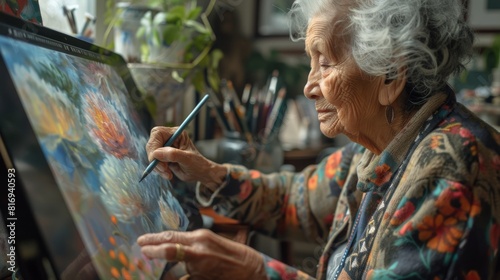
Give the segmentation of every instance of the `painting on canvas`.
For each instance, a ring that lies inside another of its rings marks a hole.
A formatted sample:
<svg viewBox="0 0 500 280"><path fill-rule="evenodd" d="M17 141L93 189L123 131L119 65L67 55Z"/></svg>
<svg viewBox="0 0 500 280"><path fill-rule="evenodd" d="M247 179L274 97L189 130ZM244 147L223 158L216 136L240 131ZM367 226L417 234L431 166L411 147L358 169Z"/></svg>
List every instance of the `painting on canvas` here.
<svg viewBox="0 0 500 280"><path fill-rule="evenodd" d="M145 233L167 230L185 230L188 222L180 204L171 194L169 182L152 173L143 182L139 183L140 175L148 163L145 151L148 135L127 93L127 89L122 79L113 67L101 62L41 47L0 35L0 52L46 159L94 265L102 279L157 279L165 266L165 261L149 261L140 253L140 248L136 243L137 237Z"/></svg>

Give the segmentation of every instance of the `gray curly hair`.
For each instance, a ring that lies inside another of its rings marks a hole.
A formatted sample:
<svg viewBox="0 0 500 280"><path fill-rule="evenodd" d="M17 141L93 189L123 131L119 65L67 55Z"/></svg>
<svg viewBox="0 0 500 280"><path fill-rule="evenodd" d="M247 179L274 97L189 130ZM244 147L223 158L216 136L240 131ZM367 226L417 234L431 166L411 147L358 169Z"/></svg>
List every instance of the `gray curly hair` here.
<svg viewBox="0 0 500 280"><path fill-rule="evenodd" d="M431 94L443 90L451 74L459 74L472 55L473 33L463 19L464 12L461 0L359 0L355 1L343 0L295 0L289 14L291 22L291 38L295 41L304 39L309 20L315 15L326 15L334 9L345 9L347 22L345 32L350 35L350 46L352 55L358 66L369 75L378 76L386 75L389 79L394 79L401 75L407 75L407 84L405 89L410 107L423 104Z"/></svg>

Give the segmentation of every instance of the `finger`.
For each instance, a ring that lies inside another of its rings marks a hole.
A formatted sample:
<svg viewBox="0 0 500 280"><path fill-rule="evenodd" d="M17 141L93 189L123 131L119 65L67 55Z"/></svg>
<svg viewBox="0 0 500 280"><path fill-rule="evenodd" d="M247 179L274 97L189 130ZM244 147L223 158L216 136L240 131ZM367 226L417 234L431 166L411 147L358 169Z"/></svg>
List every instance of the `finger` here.
<svg viewBox="0 0 500 280"><path fill-rule="evenodd" d="M141 247L141 252L150 259L165 259L168 261L188 261L191 254L191 247L184 245L179 245L168 243L157 245L149 245ZM179 250L184 251L182 259L178 259Z"/></svg>
<svg viewBox="0 0 500 280"><path fill-rule="evenodd" d="M196 181L195 176L195 174L192 174L185 171L179 164L175 163L170 163L169 166L169 168L173 174L174 174L182 181L187 182L191 182Z"/></svg>
<svg viewBox="0 0 500 280"><path fill-rule="evenodd" d="M150 137L146 145L146 151L148 155L148 160L150 161L154 159L154 158L151 154L157 149L163 146L175 131L178 128L165 127L157 126L152 129L150 133Z"/></svg>
<svg viewBox="0 0 500 280"><path fill-rule="evenodd" d="M170 163L169 165L169 169L175 174L182 180L184 181L186 179L183 175L182 177L182 171L183 171L179 164L175 163Z"/></svg>
<svg viewBox="0 0 500 280"><path fill-rule="evenodd" d="M167 168L168 168L164 163L160 163L156 165L155 170L160 173L165 173Z"/></svg>
<svg viewBox="0 0 500 280"><path fill-rule="evenodd" d="M192 232L165 231L164 232L158 233L147 234L143 235L138 238L137 242L139 246L153 245L166 244L172 244L179 243L184 245L188 245L192 244L193 236Z"/></svg>
<svg viewBox="0 0 500 280"><path fill-rule="evenodd" d="M170 147L161 147L152 152L152 156L158 160L164 162L178 162L178 161L183 159L184 157L182 155L184 152L176 148Z"/></svg>
<svg viewBox="0 0 500 280"><path fill-rule="evenodd" d="M173 176L172 172L170 169L169 165L165 163L161 163L161 161L155 168L154 170L162 177L168 180L171 180Z"/></svg>
<svg viewBox="0 0 500 280"><path fill-rule="evenodd" d="M160 177L164 178L165 179L170 181L171 179L172 181L173 176L169 174L165 173L159 173Z"/></svg>

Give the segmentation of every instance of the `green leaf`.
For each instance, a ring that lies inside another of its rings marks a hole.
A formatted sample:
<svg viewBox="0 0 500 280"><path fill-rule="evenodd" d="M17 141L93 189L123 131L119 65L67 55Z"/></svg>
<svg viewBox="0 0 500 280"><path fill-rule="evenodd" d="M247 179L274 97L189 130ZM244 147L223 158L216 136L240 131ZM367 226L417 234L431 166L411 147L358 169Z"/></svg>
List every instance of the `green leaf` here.
<svg viewBox="0 0 500 280"><path fill-rule="evenodd" d="M198 92L204 92L205 90L205 84L204 77L202 71L197 71L199 72L196 72L191 80L192 83L195 88Z"/></svg>
<svg viewBox="0 0 500 280"><path fill-rule="evenodd" d="M104 23L107 25L114 21L115 19L115 15L120 15L123 11L124 10L120 8L116 8L116 5L114 0L107 0L106 4L106 8L105 17Z"/></svg>
<svg viewBox="0 0 500 280"><path fill-rule="evenodd" d="M197 22L193 20L187 20L185 23L186 26L193 28L198 32L204 34L209 34L210 32L206 27L198 22Z"/></svg>
<svg viewBox="0 0 500 280"><path fill-rule="evenodd" d="M140 22L141 25L146 26L150 26L151 24L152 17L152 13L153 12L149 11L148 12L147 11L141 19Z"/></svg>
<svg viewBox="0 0 500 280"><path fill-rule="evenodd" d="M208 44L212 43L212 41L209 35L203 34L198 34L198 35L193 37L192 40L192 46L189 46L198 51L199 51L203 50Z"/></svg>
<svg viewBox="0 0 500 280"><path fill-rule="evenodd" d="M109 9L113 9L115 6L115 1L113 0L107 0L106 5L107 8Z"/></svg>
<svg viewBox="0 0 500 280"><path fill-rule="evenodd" d="M222 59L224 55L222 51L219 49L213 49L211 53L211 68L216 69L217 69L221 59Z"/></svg>
<svg viewBox="0 0 500 280"><path fill-rule="evenodd" d="M143 26L139 27L139 28L136 33L136 38L143 38L141 37L145 36L145 32L146 28Z"/></svg>
<svg viewBox="0 0 500 280"><path fill-rule="evenodd" d="M145 62L149 61L148 60L149 55L150 51L149 46L146 44L141 44L141 60Z"/></svg>
<svg viewBox="0 0 500 280"><path fill-rule="evenodd" d="M184 78L182 78L179 74L177 70L173 70L175 71L172 71L172 78L177 81L177 82L182 83L184 82Z"/></svg>
<svg viewBox="0 0 500 280"><path fill-rule="evenodd" d="M153 45L159 46L161 44L161 40L160 35L158 29L157 30L156 28L152 30L152 41Z"/></svg>
<svg viewBox="0 0 500 280"><path fill-rule="evenodd" d="M198 63L198 68L208 68L209 63L209 59L208 56L204 56Z"/></svg>
<svg viewBox="0 0 500 280"><path fill-rule="evenodd" d="M196 19L201 13L202 9L201 7L197 7L193 9L188 13L187 19L192 20Z"/></svg>
<svg viewBox="0 0 500 280"><path fill-rule="evenodd" d="M183 4L187 1L185 0L169 0L169 4L172 6L181 5L185 5ZM159 1L163 1L165 0L161 0Z"/></svg>
<svg viewBox="0 0 500 280"><path fill-rule="evenodd" d="M152 24L153 22L153 26L158 26L162 24L166 21L167 15L164 13L162 12L155 15Z"/></svg>
<svg viewBox="0 0 500 280"><path fill-rule="evenodd" d="M194 56L193 53L189 52L186 52L184 56L184 61L188 62L192 62L190 61L194 60Z"/></svg>
<svg viewBox="0 0 500 280"><path fill-rule="evenodd" d="M396 239L395 243L393 244L396 246L403 246L407 244L411 239L411 237L405 236L404 237Z"/></svg>
<svg viewBox="0 0 500 280"><path fill-rule="evenodd" d="M150 6L160 8L161 6L162 8L165 1L163 0L150 0L148 1Z"/></svg>
<svg viewBox="0 0 500 280"><path fill-rule="evenodd" d="M209 69L208 71L207 78L210 86L214 91L218 92L219 90L220 78L217 72L218 71L213 71Z"/></svg>
<svg viewBox="0 0 500 280"><path fill-rule="evenodd" d="M166 12L166 21L167 23L171 23L181 21L185 18L185 7L181 5L182 6L176 6L170 9Z"/></svg>
<svg viewBox="0 0 500 280"><path fill-rule="evenodd" d="M168 24L164 26L163 31L163 42L168 45L170 45L177 39L182 35L182 27L180 27L176 25L170 24Z"/></svg>

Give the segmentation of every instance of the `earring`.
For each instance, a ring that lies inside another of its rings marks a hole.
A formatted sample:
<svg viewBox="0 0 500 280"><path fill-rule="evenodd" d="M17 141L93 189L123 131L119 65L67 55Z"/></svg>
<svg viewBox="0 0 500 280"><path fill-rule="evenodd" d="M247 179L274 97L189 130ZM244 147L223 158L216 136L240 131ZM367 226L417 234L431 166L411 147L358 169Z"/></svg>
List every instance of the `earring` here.
<svg viewBox="0 0 500 280"><path fill-rule="evenodd" d="M389 106L386 106L385 111L386 119L389 125L394 121L395 114L394 110L391 105L387 105Z"/></svg>
<svg viewBox="0 0 500 280"><path fill-rule="evenodd" d="M394 121L395 113L393 108L390 103L389 94L388 95L388 104L390 104L386 106L385 111L386 119L389 125Z"/></svg>

